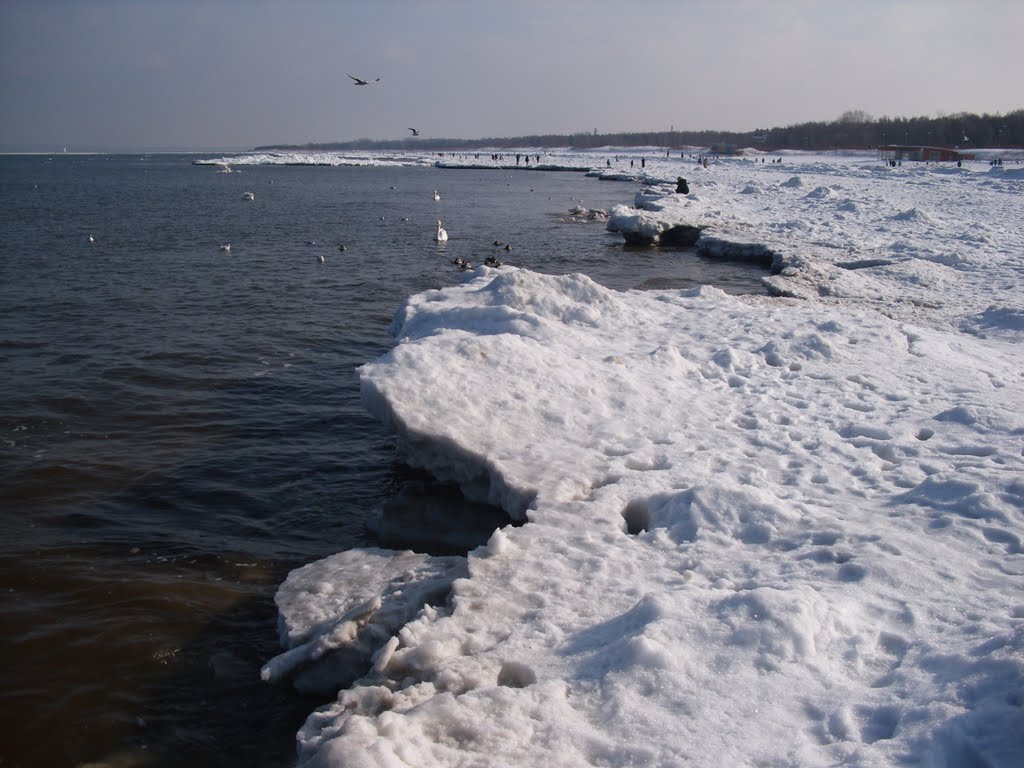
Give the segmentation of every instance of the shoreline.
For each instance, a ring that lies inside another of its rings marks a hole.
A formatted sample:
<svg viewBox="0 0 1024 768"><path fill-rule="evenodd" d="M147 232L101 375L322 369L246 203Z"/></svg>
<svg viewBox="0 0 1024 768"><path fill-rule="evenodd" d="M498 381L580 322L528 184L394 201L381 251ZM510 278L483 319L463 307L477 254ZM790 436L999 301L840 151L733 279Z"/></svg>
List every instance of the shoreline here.
<svg viewBox="0 0 1024 768"><path fill-rule="evenodd" d="M696 172L687 197L640 189L635 204L613 208L608 229L658 235L682 224L701 226L709 252L772 250L780 270L766 279L779 297L729 297L714 289L642 293L606 291L580 275L546 276L514 269L477 269L461 285L409 297L394 321L395 349L361 370L364 404L398 435L406 461L459 481L468 497L496 501L528 524L499 530L468 557L469 577L456 579L445 605L425 607L373 653L374 670L300 731L301 754L327 765L400 753L424 766L487 758L490 762L709 764L763 760L825 766L855 758L889 761L902 754L1017 754L1007 731L989 732L985 722L1011 723L1019 714L1010 692L1022 671L1012 584L1024 572L1014 476L1022 467L1013 402L1024 402L1024 383L1016 373L1024 311L1013 309L1021 274L996 256L1014 251L1024 239L1016 210L1022 184L1011 175L905 169L900 176L856 161L838 169L819 162L769 169L735 162ZM966 600L988 646L947 618L949 605ZM741 741L712 726L734 716L760 726ZM963 676L982 680L984 704L966 704L956 691ZM981 199L989 204L976 232L954 226L953 211L977 211ZM947 654L948 677L923 674L937 654ZM685 412L666 419L665 403L686 403ZM947 195L947 183L969 184L960 197ZM332 576L340 586L350 577L344 565Z"/></svg>

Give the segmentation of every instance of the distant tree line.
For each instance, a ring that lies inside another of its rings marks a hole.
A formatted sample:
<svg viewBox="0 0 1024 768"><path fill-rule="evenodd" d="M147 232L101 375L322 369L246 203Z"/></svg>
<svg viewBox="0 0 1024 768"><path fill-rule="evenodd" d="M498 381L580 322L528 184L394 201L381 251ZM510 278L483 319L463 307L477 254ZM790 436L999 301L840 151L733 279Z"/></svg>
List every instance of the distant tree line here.
<svg viewBox="0 0 1024 768"><path fill-rule="evenodd" d="M827 149L842 148L863 149L888 144L896 144L968 148L1024 147L1024 109L1002 115L959 113L935 117L894 118L884 117L876 119L859 111L847 111L834 122L811 122L767 131L766 145L772 149Z"/></svg>
<svg viewBox="0 0 1024 768"><path fill-rule="evenodd" d="M288 150L333 151L358 150L395 150L468 151L487 148L549 147L589 149L605 146L655 146L674 150L692 146L727 148L755 147L769 152L787 149L817 150L842 149L868 149L887 144L902 144L968 148L1024 148L1024 109L1001 115L959 113L935 117L891 118L874 118L860 110L849 110L832 122L809 122L778 128L758 129L748 132L700 131L670 131L635 133L599 133L551 134L498 138L465 139L443 138L405 138L398 140L361 139L345 142L311 143L300 145L269 145L254 148L259 151Z"/></svg>

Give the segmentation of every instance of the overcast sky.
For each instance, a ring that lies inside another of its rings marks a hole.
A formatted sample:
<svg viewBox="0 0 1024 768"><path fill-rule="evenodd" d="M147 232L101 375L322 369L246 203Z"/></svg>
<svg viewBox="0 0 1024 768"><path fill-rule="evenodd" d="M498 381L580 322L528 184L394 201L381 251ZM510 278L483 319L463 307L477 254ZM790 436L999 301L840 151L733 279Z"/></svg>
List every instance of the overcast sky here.
<svg viewBox="0 0 1024 768"><path fill-rule="evenodd" d="M709 129L746 131L813 120L832 120L848 109L891 118L961 112L1008 112L1024 107L1024 2L1013 0L641 0L610 2L603 0L382 0L319 2L180 0L0 0L0 150L246 148L261 144L404 138L414 126L426 137L480 138L552 133ZM345 73L381 81L370 86L355 86Z"/></svg>

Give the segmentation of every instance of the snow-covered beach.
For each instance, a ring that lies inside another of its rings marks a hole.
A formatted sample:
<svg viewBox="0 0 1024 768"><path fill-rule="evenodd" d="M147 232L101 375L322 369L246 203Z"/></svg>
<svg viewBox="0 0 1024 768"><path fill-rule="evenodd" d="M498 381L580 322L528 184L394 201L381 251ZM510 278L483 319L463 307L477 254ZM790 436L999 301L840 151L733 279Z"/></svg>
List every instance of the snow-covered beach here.
<svg viewBox="0 0 1024 768"><path fill-rule="evenodd" d="M395 350L359 370L365 407L394 429L405 461L459 484L470 498L498 504L523 525L501 529L464 560L366 549L343 553L293 572L278 594L285 653L263 668L268 681L292 675L306 688L325 688L353 656L373 659L373 670L311 716L299 735L300 763L321 766L626 766L1022 765L1024 747L1024 167L1014 162L885 166L872 155L797 155L712 159L706 168L675 152L613 150L542 157L551 166L588 166L593 175L643 180L633 204L612 209L607 228L636 241L655 240L676 226L699 228L702 254L770 260L769 296L729 296L719 290L614 292L581 275L550 276L509 267L470 271L459 285L411 296L394 318ZM674 193L676 177L687 177L690 194Z"/></svg>

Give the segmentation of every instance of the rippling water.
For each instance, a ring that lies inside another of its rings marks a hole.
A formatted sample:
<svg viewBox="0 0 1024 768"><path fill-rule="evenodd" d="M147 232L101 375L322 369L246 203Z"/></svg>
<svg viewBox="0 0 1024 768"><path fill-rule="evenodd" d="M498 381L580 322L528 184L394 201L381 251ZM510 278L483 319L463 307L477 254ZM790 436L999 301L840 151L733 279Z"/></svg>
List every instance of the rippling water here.
<svg viewBox="0 0 1024 768"><path fill-rule="evenodd" d="M599 223L569 223L567 211L577 202L603 208L631 200L634 188L567 173L381 168L253 167L227 174L172 156L0 157L0 494L0 598L3 611L0 764L9 766L136 765L288 765L293 755L293 732L318 702L258 681L259 666L278 651L273 591L290 569L333 552L376 542L364 526L371 510L422 480L395 460L390 436L360 407L354 369L391 348L386 326L406 295L458 281L454 256L479 264L487 255L542 272L582 271L612 288L674 288L708 281L734 291L757 291L758 268L716 264L679 250L626 248ZM438 217L452 237L443 247L431 242ZM513 244L511 253L493 248L495 239Z"/></svg>

